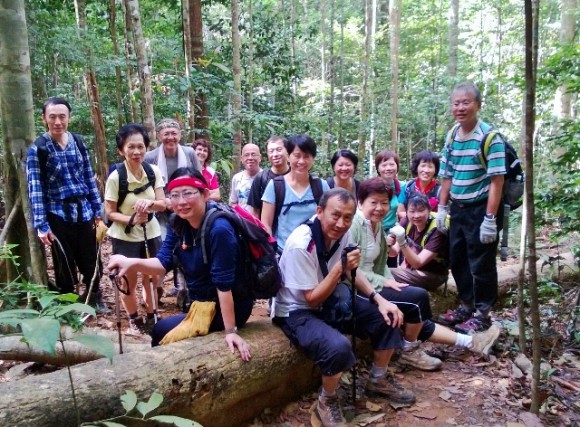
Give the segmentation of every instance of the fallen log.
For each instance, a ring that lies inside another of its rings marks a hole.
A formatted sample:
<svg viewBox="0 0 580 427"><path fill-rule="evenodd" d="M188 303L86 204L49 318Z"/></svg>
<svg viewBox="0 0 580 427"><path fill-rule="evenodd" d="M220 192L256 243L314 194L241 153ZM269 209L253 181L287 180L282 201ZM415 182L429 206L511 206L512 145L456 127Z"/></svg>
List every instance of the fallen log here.
<svg viewBox="0 0 580 427"><path fill-rule="evenodd" d="M141 400L146 400L155 389L164 396L164 401L157 413L177 415L195 420L206 426L234 426L251 419L268 407L273 407L298 398L301 394L314 390L319 383L320 377L312 363L291 345L279 328L273 326L268 319L249 323L239 332L251 346L252 360L246 363L228 351L221 332L143 351L115 356L112 364L103 359L71 367L80 414L82 421L92 421L124 414L119 397L127 390L133 390ZM67 371L60 371L26 378L13 383L0 383L0 425L38 426L74 426L76 422Z"/></svg>

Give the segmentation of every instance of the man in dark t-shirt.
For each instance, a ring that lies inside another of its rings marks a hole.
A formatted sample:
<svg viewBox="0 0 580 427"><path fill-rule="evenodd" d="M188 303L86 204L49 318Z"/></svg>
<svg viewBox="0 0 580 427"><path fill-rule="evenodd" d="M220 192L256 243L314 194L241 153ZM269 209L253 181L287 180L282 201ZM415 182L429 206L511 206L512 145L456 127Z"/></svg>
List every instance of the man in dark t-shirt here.
<svg viewBox="0 0 580 427"><path fill-rule="evenodd" d="M252 184L247 205L252 208L253 215L260 219L262 205L262 196L269 181L278 176L284 175L289 172L288 158L288 154L285 148L284 138L280 136L271 136L267 142L267 157L271 164L271 168L261 171L255 178Z"/></svg>

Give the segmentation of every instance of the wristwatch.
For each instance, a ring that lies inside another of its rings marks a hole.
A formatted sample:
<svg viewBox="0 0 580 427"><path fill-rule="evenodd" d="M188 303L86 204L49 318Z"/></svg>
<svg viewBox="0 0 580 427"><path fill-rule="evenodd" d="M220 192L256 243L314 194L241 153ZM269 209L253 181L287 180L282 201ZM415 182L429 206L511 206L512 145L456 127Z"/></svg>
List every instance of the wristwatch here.
<svg viewBox="0 0 580 427"><path fill-rule="evenodd" d="M489 213L488 212L485 216L485 218L490 220L494 220L496 219L496 215Z"/></svg>
<svg viewBox="0 0 580 427"><path fill-rule="evenodd" d="M237 333L238 329L236 326L230 329L227 329L224 331L225 335Z"/></svg>
<svg viewBox="0 0 580 427"><path fill-rule="evenodd" d="M378 292L374 291L369 294L368 299L371 304L377 304L375 300L374 299Z"/></svg>

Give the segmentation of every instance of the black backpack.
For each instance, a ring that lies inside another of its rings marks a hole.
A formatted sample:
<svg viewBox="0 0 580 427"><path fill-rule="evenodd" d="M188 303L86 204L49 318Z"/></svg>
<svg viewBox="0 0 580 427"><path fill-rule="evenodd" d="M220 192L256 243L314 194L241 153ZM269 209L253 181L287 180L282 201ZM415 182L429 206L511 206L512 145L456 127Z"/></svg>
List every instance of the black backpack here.
<svg viewBox="0 0 580 427"><path fill-rule="evenodd" d="M119 210L122 204L129 193L139 194L151 187L155 188L156 179L154 170L149 163L143 161L142 165L147 176L148 182L145 184L131 191L128 188L128 175L126 166L124 162L120 162L115 164L113 168L111 168L109 174L116 170L117 170L119 177L119 197L117 203L117 210Z"/></svg>
<svg viewBox="0 0 580 427"><path fill-rule="evenodd" d="M428 198L435 198L439 199L439 196L441 188L441 185L438 181L435 186L430 190L428 194L421 193L417 188L415 179L410 179L407 183L405 187L405 196L408 203L409 199L415 195L420 195L418 194L424 195Z"/></svg>
<svg viewBox="0 0 580 427"><path fill-rule="evenodd" d="M285 183L284 176L278 176L273 179L275 195L275 210L274 219L272 227L272 234L274 234L277 229L278 219L281 213L285 197ZM296 205L314 203L318 205L323 193L322 179L309 175L309 180L313 195L314 200L306 200L298 202L293 202L285 207L284 214L287 214L291 207Z"/></svg>
<svg viewBox="0 0 580 427"><path fill-rule="evenodd" d="M210 246L209 231L216 218L224 218L230 222L237 236L240 247L240 255L238 273L238 280L241 289L234 290L235 294L244 297L248 296L254 299L269 299L276 295L282 284L281 275L278 266L276 251L277 246L276 241L265 229L261 221L239 206L233 208L223 203L209 202L205 216L198 233L203 256L203 262L207 265L210 261L211 250ZM174 252L179 249L181 243L177 242Z"/></svg>
<svg viewBox="0 0 580 427"><path fill-rule="evenodd" d="M497 129L492 127L483 135L477 155L481 163L487 172L487 156L492 140L496 135L500 135L505 144L505 155L506 171L503 188L503 203L510 206L510 210L515 210L523 204L524 182L525 175L523 170L521 161L519 158L516 150ZM448 160L451 149L451 143L455 138L459 129L460 125L456 124L452 130L450 140L446 144L447 155Z"/></svg>

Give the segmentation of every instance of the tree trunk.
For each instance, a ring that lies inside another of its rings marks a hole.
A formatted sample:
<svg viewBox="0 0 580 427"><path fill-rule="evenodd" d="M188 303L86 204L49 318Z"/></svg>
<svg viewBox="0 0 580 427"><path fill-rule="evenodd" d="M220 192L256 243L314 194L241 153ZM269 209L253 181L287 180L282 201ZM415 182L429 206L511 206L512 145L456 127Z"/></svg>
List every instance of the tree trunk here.
<svg viewBox="0 0 580 427"><path fill-rule="evenodd" d="M101 112L101 105L99 91L93 64L94 62L93 50L89 47L86 51L86 58L88 63L84 75L84 79L95 137L95 143L94 150L96 154L96 164L95 171L98 177L97 184L101 195L104 195L104 184L108 176L108 165L106 147L106 139L103 119ZM86 7L85 0L74 0L77 23L77 27L79 31L79 37L81 40L86 37L87 32L86 11Z"/></svg>
<svg viewBox="0 0 580 427"><path fill-rule="evenodd" d="M240 54L239 12L239 0L232 0L231 5L232 44L233 54L233 134L233 172L238 173L240 166L242 137L241 122L241 77Z"/></svg>
<svg viewBox="0 0 580 427"><path fill-rule="evenodd" d="M134 39L132 27L132 21L127 4L127 0L121 2L124 14L124 48L126 68L126 77L129 91L130 119L131 122L136 122L141 120L141 115L138 108L136 95L137 91L134 73L133 59L135 55L134 50Z"/></svg>
<svg viewBox="0 0 580 427"><path fill-rule="evenodd" d="M195 67L201 67L201 61L204 56L203 33L202 11L201 6L201 0L189 0L191 33L192 53L193 62ZM200 135L205 135L209 128L209 113L207 101L205 93L201 90L197 90L195 104L195 117L196 133Z"/></svg>
<svg viewBox="0 0 580 427"><path fill-rule="evenodd" d="M336 72L334 50L334 32L335 10L335 0L330 0L330 12L329 35L329 50L328 73L328 77L330 85L328 113L327 146L327 159L331 159L334 149L333 143L335 139L333 126L335 105L334 100L335 84ZM340 146L336 148L341 148Z"/></svg>
<svg viewBox="0 0 580 427"><path fill-rule="evenodd" d="M391 67L392 80L391 85L391 147L394 152L398 152L398 124L397 120L398 114L398 85L399 63L399 58L398 58L400 42L400 32L401 0L391 0L389 5L390 27L390 45Z"/></svg>
<svg viewBox="0 0 580 427"><path fill-rule="evenodd" d="M247 129L247 143L253 143L253 126L251 125L253 112L254 69L254 58L255 54L254 37L253 3L252 0L248 0L248 8L247 12L249 23L249 31L247 36L248 44L248 49L247 60L245 68L247 71L246 83L247 87L247 114L250 119L250 124Z"/></svg>
<svg viewBox="0 0 580 427"><path fill-rule="evenodd" d="M198 421L203 425L215 427L238 425L258 415L264 408L276 406L298 398L303 393L312 392L320 381L320 375L304 354L291 345L280 329L268 320L250 323L239 332L251 346L252 360L247 363L228 351L222 332L194 338L167 346L115 356L112 364L103 359L71 368L82 421L103 419L124 413L119 397L126 390L134 390L141 399L148 399L153 390L157 390L165 397L159 413L182 416ZM73 426L76 422L66 369L57 372L26 378L17 382L0 384L0 410L3 425L34 426Z"/></svg>
<svg viewBox="0 0 580 427"><path fill-rule="evenodd" d="M539 390L541 354L541 342L536 259L535 213L533 187L533 140L535 124L536 68L538 64L535 60L537 51L537 32L536 21L538 17L538 0L525 0L525 77L526 85L525 108L525 129L524 162L526 172L525 179L526 220L527 230L528 276L529 282L530 304L533 342L532 401L530 411L538 415L540 401Z"/></svg>
<svg viewBox="0 0 580 427"><path fill-rule="evenodd" d="M563 0L561 8L561 19L560 40L562 44L570 44L574 42L576 30L576 16L577 0ZM569 93L567 85L562 85L558 90L556 96L558 115L559 119L570 119L571 115L572 93Z"/></svg>
<svg viewBox="0 0 580 427"><path fill-rule="evenodd" d="M18 244L14 251L19 257L19 268L26 279L39 283L47 284L47 273L46 260L38 238L27 218L31 218L27 189L25 166L27 151L35 138L32 92L31 70L24 0L8 0L3 2L0 8L0 111L2 115L2 126L4 157L3 177L4 181L4 198L6 212L10 213L20 198L21 206L11 228L7 231L7 242ZM16 278L15 273L7 269L7 277L2 278L7 282Z"/></svg>
<svg viewBox="0 0 580 427"><path fill-rule="evenodd" d="M146 42L143 33L140 14L139 4L139 0L125 0L128 13L130 17L135 43L135 51L137 58L139 78L141 83L142 102L141 103L143 111L143 124L148 131L151 142L150 147L156 148L155 124L153 107L153 103L151 67L148 62L146 46Z"/></svg>
<svg viewBox="0 0 580 427"><path fill-rule="evenodd" d="M343 129L344 107L344 87L345 89L344 80L344 30L345 26L344 5L344 0L341 0L340 15L340 45L339 64L340 84L339 107L339 119L338 142L338 146L342 147L344 143ZM346 148L350 148L350 141L348 147Z"/></svg>
<svg viewBox="0 0 580 427"><path fill-rule="evenodd" d="M459 30L458 26L459 22L459 0L451 0L449 15L449 19L448 42L449 46L448 59L447 74L452 83L454 82L457 72L457 59Z"/></svg>
<svg viewBox="0 0 580 427"><path fill-rule="evenodd" d="M363 166L366 163L367 154L366 156L367 125L368 117L368 92L369 66L371 49L372 19L372 0L365 0L365 51L363 61L363 75L361 92L360 113L360 119L358 156ZM359 174L364 172L364 166L359 169Z"/></svg>
<svg viewBox="0 0 580 427"><path fill-rule="evenodd" d="M185 67L184 71L188 82L188 86L186 102L186 108L187 120L189 131L185 139L189 144L193 144L195 139L195 134L194 130L196 126L195 119L195 89L191 77L191 71L193 66L192 49L191 37L192 31L191 32L190 0L182 0L182 16L183 38L183 46L185 62Z"/></svg>
<svg viewBox="0 0 580 427"><path fill-rule="evenodd" d="M119 57L119 51L116 24L116 0L110 0L109 5L109 29L113 46L113 50L115 57ZM122 88L121 69L119 65L115 65L116 87L117 115L117 124L119 128L123 126L124 122L123 116Z"/></svg>

